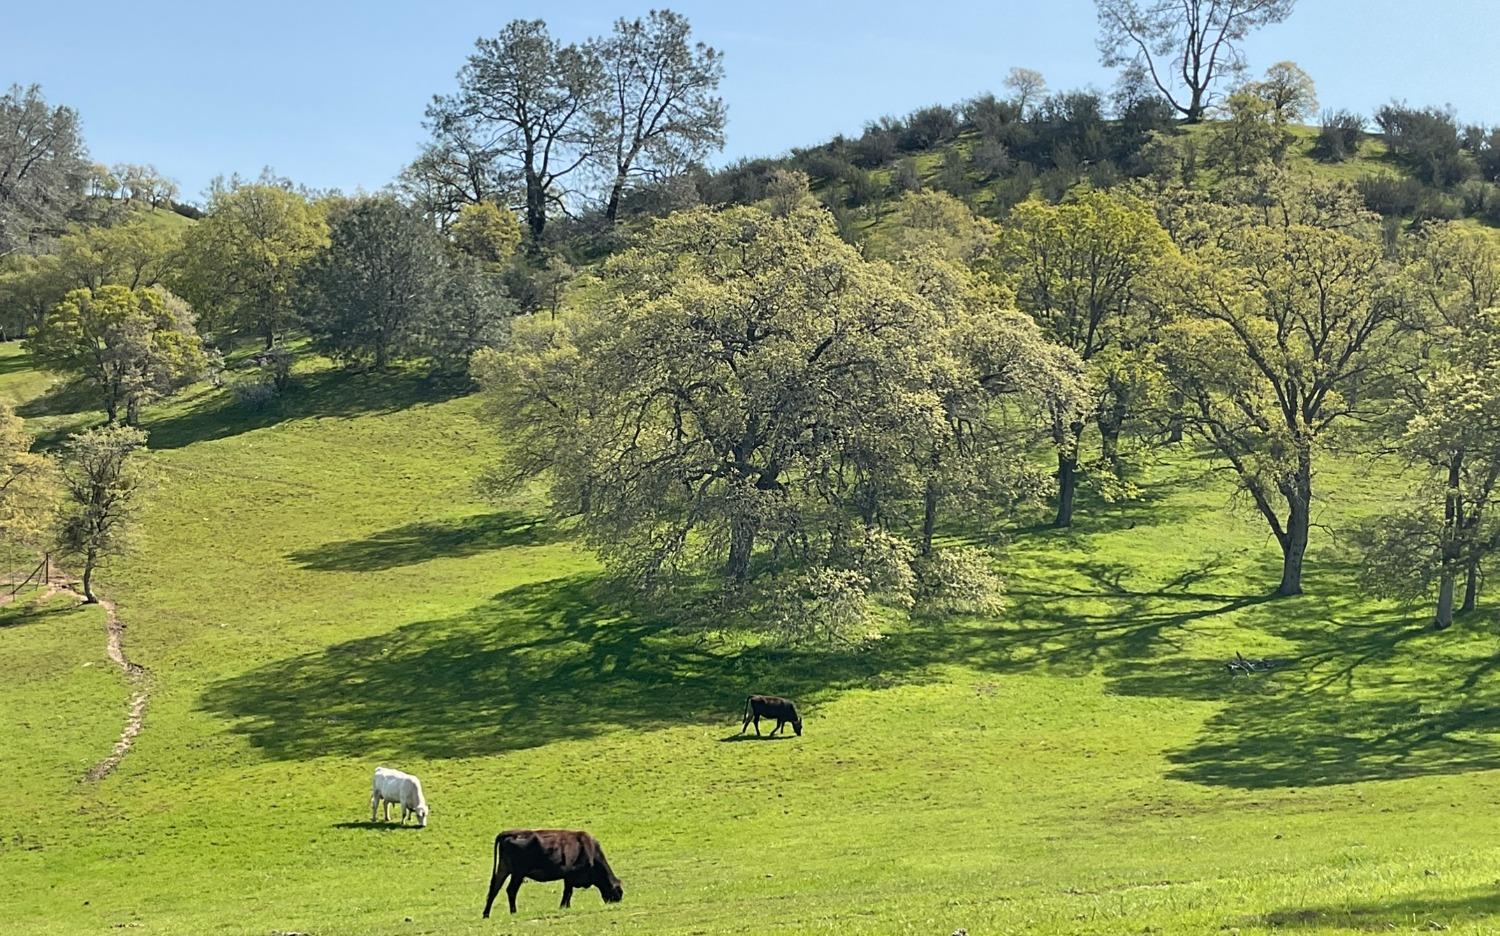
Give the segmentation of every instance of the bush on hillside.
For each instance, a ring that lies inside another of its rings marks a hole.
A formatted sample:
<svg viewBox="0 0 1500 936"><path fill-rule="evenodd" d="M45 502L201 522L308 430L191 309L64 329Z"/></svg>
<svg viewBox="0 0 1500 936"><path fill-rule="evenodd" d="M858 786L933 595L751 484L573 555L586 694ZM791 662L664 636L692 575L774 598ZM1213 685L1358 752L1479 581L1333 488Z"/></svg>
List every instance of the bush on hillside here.
<svg viewBox="0 0 1500 936"><path fill-rule="evenodd" d="M1424 198L1426 187L1417 179L1386 174L1364 175L1356 181L1356 186L1368 207L1382 216L1405 216L1413 214Z"/></svg>
<svg viewBox="0 0 1500 936"><path fill-rule="evenodd" d="M1458 124L1450 111L1434 108L1417 109L1394 103L1382 107L1375 117L1391 153L1423 182L1443 189L1456 184L1473 174L1474 168L1468 156L1463 152Z"/></svg>
<svg viewBox="0 0 1500 936"><path fill-rule="evenodd" d="M1323 113L1318 137L1313 149L1314 157L1326 162L1342 162L1355 156L1365 136L1365 118L1348 111L1329 111Z"/></svg>
<svg viewBox="0 0 1500 936"><path fill-rule="evenodd" d="M957 136L959 122L953 109L942 105L933 105L914 112L907 118L905 129L898 141L899 149L910 152L926 150Z"/></svg>

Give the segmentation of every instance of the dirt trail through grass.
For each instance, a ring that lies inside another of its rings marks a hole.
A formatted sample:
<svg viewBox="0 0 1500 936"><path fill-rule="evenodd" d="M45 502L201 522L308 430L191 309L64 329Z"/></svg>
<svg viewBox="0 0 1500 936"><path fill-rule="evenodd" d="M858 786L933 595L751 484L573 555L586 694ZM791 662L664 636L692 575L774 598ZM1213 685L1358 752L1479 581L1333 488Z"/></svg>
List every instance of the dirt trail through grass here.
<svg viewBox="0 0 1500 936"><path fill-rule="evenodd" d="M126 723L110 754L90 768L83 778L90 782L101 780L113 772L128 752L141 729L148 700L147 671L143 666L130 660L125 654L123 646L124 625L120 622L115 604L107 599L99 598L97 602L106 614L107 655L123 672L134 688L130 701ZM34 604L41 605L57 594L66 593L83 605L84 597L77 589L77 581L63 576L42 587L32 600ZM0 594L0 608L17 600L17 592Z"/></svg>
<svg viewBox="0 0 1500 936"><path fill-rule="evenodd" d="M116 768L130 748L141 729L148 698L146 682L147 672L144 667L130 660L125 654L123 648L123 634L124 626L119 620L115 604L107 599L100 598L98 602L106 613L107 653L109 658L119 666L135 687L130 702L126 723L110 755L93 766L84 776L87 781L97 781L107 776Z"/></svg>

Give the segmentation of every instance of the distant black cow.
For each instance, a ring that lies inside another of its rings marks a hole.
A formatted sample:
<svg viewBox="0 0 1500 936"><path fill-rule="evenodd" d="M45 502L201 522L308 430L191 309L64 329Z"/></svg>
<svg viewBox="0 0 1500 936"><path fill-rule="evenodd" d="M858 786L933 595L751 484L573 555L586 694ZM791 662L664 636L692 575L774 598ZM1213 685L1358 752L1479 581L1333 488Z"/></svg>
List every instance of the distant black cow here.
<svg viewBox="0 0 1500 936"><path fill-rule="evenodd" d="M790 700L776 696L750 695L747 699L747 703L741 735L753 721L757 736L760 735L759 722L762 717L776 719L777 724L771 733L772 737L790 722L797 736L802 736L802 723L795 706Z"/></svg>
<svg viewBox="0 0 1500 936"><path fill-rule="evenodd" d="M545 882L561 880L565 883L560 907L568 909L574 888L597 887L606 903L619 902L623 896L623 885L613 873L597 840L584 831L554 830L509 830L496 835L494 850L494 866L483 916L488 919L493 902L507 876L511 878L507 891L511 914L516 913L516 897L524 878Z"/></svg>

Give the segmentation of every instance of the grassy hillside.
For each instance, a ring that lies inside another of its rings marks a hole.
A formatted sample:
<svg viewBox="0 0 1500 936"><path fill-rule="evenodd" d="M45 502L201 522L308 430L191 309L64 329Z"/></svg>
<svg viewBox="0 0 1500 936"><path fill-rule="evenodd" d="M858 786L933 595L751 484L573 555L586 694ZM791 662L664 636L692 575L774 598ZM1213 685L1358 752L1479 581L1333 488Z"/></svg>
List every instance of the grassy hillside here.
<svg viewBox="0 0 1500 936"><path fill-rule="evenodd" d="M854 237L878 243L893 230L897 197L894 181L898 163L909 157L924 188L944 190L943 168L946 156L955 151L965 166L980 137L975 131L965 131L956 139L906 156L869 172L873 188L885 194L856 208L852 205L849 182L827 177L815 177L811 188L823 200L837 200L849 209L847 222ZM1376 134L1362 141L1353 156L1341 162L1328 162L1315 156L1319 129L1311 126L1290 126L1291 142L1283 162L1288 171L1324 180L1354 184L1365 177L1382 176L1403 180L1412 178L1409 169L1391 155L1384 141ZM1008 174L990 179L979 177L970 167L964 174L969 189L961 197L977 214L1000 217L1010 202L996 199L1016 197L1014 181ZM1217 127L1212 121L1196 125L1177 127L1173 132L1177 140L1197 148L1197 184L1207 186L1215 182L1216 170L1203 164L1207 145ZM1464 218L1460 223L1480 228L1500 239L1500 229L1477 218ZM1033 182L1029 191L1034 195L1043 191L1040 180Z"/></svg>
<svg viewBox="0 0 1500 936"><path fill-rule="evenodd" d="M9 677L0 710L12 730L0 758L11 791L0 821L0 902L14 931L258 934L547 933L1040 933L1493 932L1499 929L1500 785L1496 616L1488 611L1442 636L1423 630L1421 616L1364 600L1326 534L1313 544L1307 597L1268 601L1276 550L1257 520L1231 509L1226 481L1186 453L1164 453L1144 470L1138 502L1083 506L1076 530L1014 529L1006 564L1012 607L1001 619L912 623L867 652L795 654L675 632L623 601L569 536L526 499L496 506L476 499L470 478L503 447L472 398L408 375L364 378L308 364L296 391L263 411L246 411L206 388L147 413L158 478L138 552L103 573L98 586L118 602L129 654L152 671L145 729L117 773L94 785L79 780L119 731L129 689L104 660L103 616L61 600L0 608L0 653ZM496 831L526 825L588 828L602 839L627 895L608 908L590 891L559 913L559 886L526 884L518 922L479 919ZM1347 461L1323 472L1321 521L1332 526L1386 502L1399 485L1383 466ZM382 763L421 775L433 809L424 831L368 824L369 773ZM12 345L0 349L0 395L19 401L44 434L93 418L73 411ZM739 710L748 691L787 692L808 709L802 739L739 741ZM1231 678L1223 662L1237 651L1287 661L1272 674Z"/></svg>

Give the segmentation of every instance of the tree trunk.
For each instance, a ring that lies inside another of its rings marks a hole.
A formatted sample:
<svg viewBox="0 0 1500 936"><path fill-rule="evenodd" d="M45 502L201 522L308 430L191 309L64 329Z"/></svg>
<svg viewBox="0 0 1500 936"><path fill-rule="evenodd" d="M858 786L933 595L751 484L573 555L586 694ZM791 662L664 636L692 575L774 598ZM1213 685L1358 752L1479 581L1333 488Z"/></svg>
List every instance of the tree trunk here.
<svg viewBox="0 0 1500 936"><path fill-rule="evenodd" d="M264 350L269 350L275 345L275 328L271 323L267 322L264 326L264 331L263 335L264 343Z"/></svg>
<svg viewBox="0 0 1500 936"><path fill-rule="evenodd" d="M1474 611L1477 605L1477 594L1479 581L1479 567L1477 561L1468 563L1466 571L1466 584L1463 602L1460 611L1466 613Z"/></svg>
<svg viewBox="0 0 1500 936"><path fill-rule="evenodd" d="M1311 453L1304 449L1299 455L1299 464L1292 488L1287 494L1290 509L1282 543L1284 556L1282 579L1276 593L1282 596L1302 595L1302 575L1304 558L1309 539L1311 494Z"/></svg>
<svg viewBox="0 0 1500 936"><path fill-rule="evenodd" d="M924 495L924 514L922 530L921 554L925 556L931 554L936 522L938 501L938 493L936 481L929 477Z"/></svg>
<svg viewBox="0 0 1500 936"><path fill-rule="evenodd" d="M115 397L111 396L106 399L105 403L107 418L107 425L115 425L118 413L118 402Z"/></svg>
<svg viewBox="0 0 1500 936"><path fill-rule="evenodd" d="M1437 608L1432 628L1440 630L1450 627L1453 622L1453 611L1455 583L1453 571L1445 565L1440 574L1440 584Z"/></svg>
<svg viewBox="0 0 1500 936"><path fill-rule="evenodd" d="M93 593L91 586L93 573L97 559L97 550L90 548L85 552L85 562L82 577L82 587L85 603L97 603L97 599Z"/></svg>
<svg viewBox="0 0 1500 936"><path fill-rule="evenodd" d="M1183 395L1175 390L1170 393L1168 403L1169 407L1168 424L1168 444L1176 444L1181 442L1184 434L1184 419L1182 413L1185 402Z"/></svg>
<svg viewBox="0 0 1500 936"><path fill-rule="evenodd" d="M1449 461L1445 503L1444 521L1440 549L1440 581L1438 603L1433 623L1435 629L1441 630L1452 626L1456 569L1460 544L1461 526L1461 490L1463 454L1459 451Z"/></svg>
<svg viewBox="0 0 1500 936"><path fill-rule="evenodd" d="M625 174L621 173L616 176L607 202L605 215L607 220L612 224L616 221L626 179Z"/></svg>
<svg viewBox="0 0 1500 936"><path fill-rule="evenodd" d="M545 195L540 178L529 169L526 174L527 199L526 210L526 217L530 238L529 250L534 254L540 254L546 219Z"/></svg>
<svg viewBox="0 0 1500 936"><path fill-rule="evenodd" d="M1069 455L1059 450L1058 461L1058 481L1059 485L1058 504L1054 527L1065 528L1071 526L1072 521L1076 488L1077 460L1076 455Z"/></svg>
<svg viewBox="0 0 1500 936"><path fill-rule="evenodd" d="M1118 476L1121 470L1119 451L1120 425L1110 420L1102 418L1097 422L1101 435L1101 453L1104 459Z"/></svg>
<svg viewBox="0 0 1500 936"><path fill-rule="evenodd" d="M140 399L134 395L127 399L125 424L128 426L138 426L140 415Z"/></svg>
<svg viewBox="0 0 1500 936"><path fill-rule="evenodd" d="M725 569L726 578L737 584L743 583L748 579L750 563L757 531L757 524L752 518L736 517L731 522L731 537L728 557Z"/></svg>

